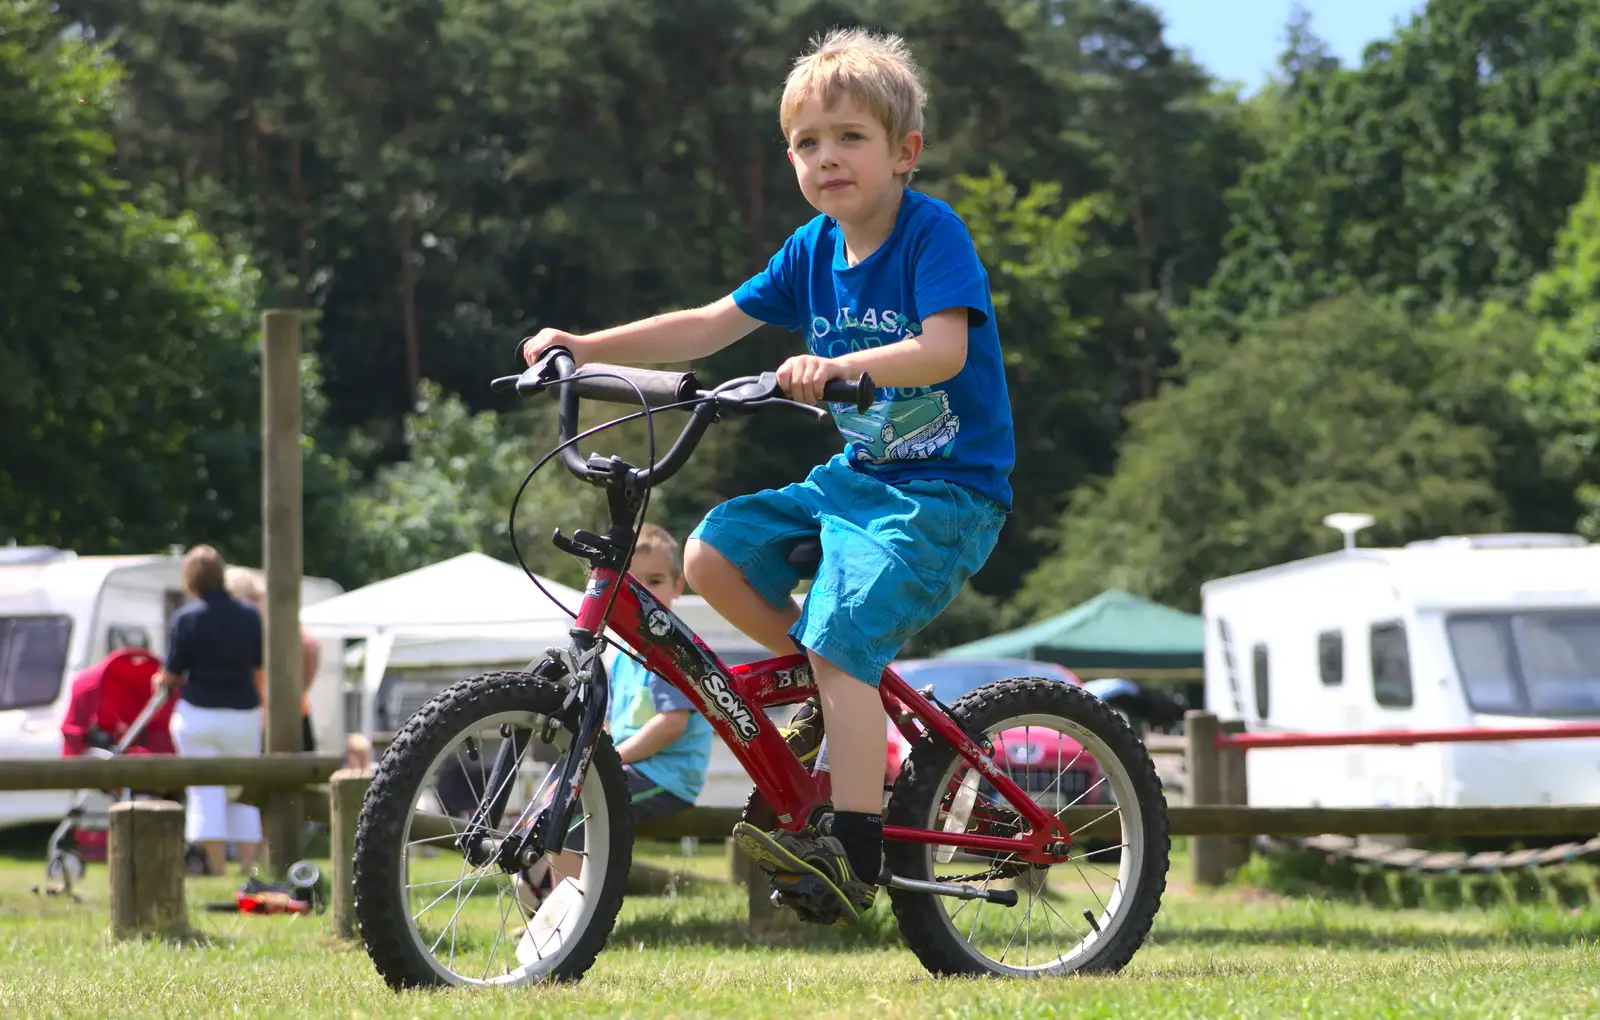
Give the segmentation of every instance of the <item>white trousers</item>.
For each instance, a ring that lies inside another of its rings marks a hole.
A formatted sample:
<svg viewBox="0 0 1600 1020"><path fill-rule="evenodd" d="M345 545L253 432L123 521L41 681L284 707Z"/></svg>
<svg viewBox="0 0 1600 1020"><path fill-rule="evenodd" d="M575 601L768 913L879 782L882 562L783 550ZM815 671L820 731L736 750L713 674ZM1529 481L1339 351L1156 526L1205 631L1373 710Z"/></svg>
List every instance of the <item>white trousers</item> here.
<svg viewBox="0 0 1600 1020"><path fill-rule="evenodd" d="M261 750L263 713L261 709L219 709L198 707L181 700L173 713L170 730L179 755L201 757L259 755ZM194 786L188 788L185 830L187 841L220 840L255 844L263 839L259 808L229 802L223 786Z"/></svg>

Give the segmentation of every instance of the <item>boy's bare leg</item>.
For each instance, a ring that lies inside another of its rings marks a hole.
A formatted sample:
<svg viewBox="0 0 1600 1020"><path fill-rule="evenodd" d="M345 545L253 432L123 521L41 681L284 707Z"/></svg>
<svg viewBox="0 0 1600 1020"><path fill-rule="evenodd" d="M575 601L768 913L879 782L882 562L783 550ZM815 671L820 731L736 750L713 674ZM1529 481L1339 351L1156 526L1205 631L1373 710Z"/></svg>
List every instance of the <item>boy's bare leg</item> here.
<svg viewBox="0 0 1600 1020"><path fill-rule="evenodd" d="M697 539L689 539L684 552L684 573L691 587L716 611L742 632L776 655L797 654L795 644L787 633L800 616L800 608L791 597L784 608L775 607L759 594L736 566L712 546Z"/></svg>
<svg viewBox="0 0 1600 1020"><path fill-rule="evenodd" d="M823 715L829 736L828 749L832 802L836 810L876 815L882 811L887 751L887 729L880 694L876 688L851 676L814 652L809 655L823 709Z"/></svg>

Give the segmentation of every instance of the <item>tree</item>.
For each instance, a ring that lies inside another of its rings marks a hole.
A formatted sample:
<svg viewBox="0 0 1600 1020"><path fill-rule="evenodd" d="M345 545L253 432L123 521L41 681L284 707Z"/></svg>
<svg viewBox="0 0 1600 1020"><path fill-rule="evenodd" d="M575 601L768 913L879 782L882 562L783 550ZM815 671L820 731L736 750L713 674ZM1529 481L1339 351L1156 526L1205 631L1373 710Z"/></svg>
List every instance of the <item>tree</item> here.
<svg viewBox="0 0 1600 1020"><path fill-rule="evenodd" d="M108 551L143 551L206 539L222 546L252 532L258 374L252 351L258 277L246 258L228 255L188 214L174 217L123 200L123 187L109 174L113 148L108 130L119 71L96 44L73 35L41 4L0 5L0 217L9 241L0 254L0 359L7 365L7 383L0 391L0 413L13 431L0 451L0 521L7 538Z"/></svg>
<svg viewBox="0 0 1600 1020"><path fill-rule="evenodd" d="M1393 293L1411 308L1426 310L1442 302L1498 298L1515 304L1531 277L1546 265L1558 229L1583 187L1585 166L1600 156L1600 47L1600 10L1585 0L1435 0L1392 39L1370 47L1362 68L1334 71L1314 58L1283 86L1273 152L1248 170L1229 200L1235 223L1215 276L1185 316L1194 334L1229 339L1249 320L1272 320L1358 286L1372 293Z"/></svg>
<svg viewBox="0 0 1600 1020"><path fill-rule="evenodd" d="M470 550L511 561L509 514L520 482L553 444L553 407L503 416L491 410L472 414L459 398L446 395L436 383L424 380L417 409L406 418L406 441L411 453L409 459L379 468L370 485L351 497L348 516L357 529L347 536L361 581L393 576ZM548 542L553 528L597 527L604 505L598 490L582 487L554 458L520 497L517 542L530 569L565 583L581 585L585 570L579 562L557 550Z"/></svg>
<svg viewBox="0 0 1600 1020"><path fill-rule="evenodd" d="M1587 189L1573 208L1559 237L1551 267L1532 282L1527 310L1542 320L1530 365L1513 376L1513 385L1546 441L1543 463L1553 476L1574 481L1585 513L1578 527L1594 540L1600 537L1600 404L1600 163L1590 167Z"/></svg>
<svg viewBox="0 0 1600 1020"><path fill-rule="evenodd" d="M1332 549L1339 538L1319 521L1332 510L1366 511L1376 515L1373 542L1391 542L1520 524L1500 466L1528 453L1527 431L1505 394L1504 379L1528 356L1532 327L1510 316L1491 322L1446 317L1419 325L1387 302L1351 295L1254 329L1187 382L1134 409L1115 474L1079 490L1053 530L1057 551L1030 576L1020 602L1027 612L1044 616L1115 586L1179 606L1197 608L1201 583L1214 578Z"/></svg>
<svg viewBox="0 0 1600 1020"><path fill-rule="evenodd" d="M1062 495L1089 476L1108 470L1120 422L1120 403L1106 396L1117 389L1118 366L1114 354L1093 343L1096 321L1081 317L1068 298L1076 281L1108 256L1092 239L1099 218L1112 214L1113 200L1103 193L1067 203L1055 184L1039 184L1023 194L995 168L987 177L958 177L950 195L987 267L1004 357L1016 438L1017 466L1012 475L1013 515L977 584L993 594L1010 592L1040 552L1035 529L1059 513Z"/></svg>

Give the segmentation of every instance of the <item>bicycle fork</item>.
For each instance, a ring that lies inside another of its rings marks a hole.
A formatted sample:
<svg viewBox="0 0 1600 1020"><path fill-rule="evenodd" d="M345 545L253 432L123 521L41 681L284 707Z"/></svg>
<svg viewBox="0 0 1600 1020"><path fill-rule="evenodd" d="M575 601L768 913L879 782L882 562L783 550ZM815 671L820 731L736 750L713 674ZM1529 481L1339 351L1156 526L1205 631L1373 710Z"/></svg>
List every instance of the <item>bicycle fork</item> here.
<svg viewBox="0 0 1600 1020"><path fill-rule="evenodd" d="M556 780L549 793L526 806L509 833L499 840L491 834L499 825L511 793L512 780L534 733L530 728L512 728L499 748L484 792L488 795L456 843L474 866L481 867L494 862L509 874L527 868L551 851L559 851L563 846L607 712L609 697L607 685L594 682L594 663L598 661L600 643L589 638L577 638L569 654L553 656L545 661L555 663L569 683L569 696L560 713L563 717L574 702L579 706L578 728L573 742L555 763ZM551 717L541 727L540 738L548 743L561 721ZM567 669L563 658L578 668ZM529 823L528 817L537 807L538 812Z"/></svg>

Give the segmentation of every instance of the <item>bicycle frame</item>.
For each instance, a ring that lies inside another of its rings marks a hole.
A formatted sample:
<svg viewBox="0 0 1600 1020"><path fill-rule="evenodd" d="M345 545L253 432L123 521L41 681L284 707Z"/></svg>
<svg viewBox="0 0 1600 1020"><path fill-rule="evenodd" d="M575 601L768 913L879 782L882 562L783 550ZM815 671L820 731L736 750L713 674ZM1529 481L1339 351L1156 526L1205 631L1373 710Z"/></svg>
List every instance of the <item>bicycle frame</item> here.
<svg viewBox="0 0 1600 1020"><path fill-rule="evenodd" d="M729 667L630 574L621 574L621 590L611 592L620 575L612 568L601 566L592 569L575 625L575 635L599 635L608 627L643 659L648 668L685 695L704 716L746 770L784 828L797 831L806 825L814 808L830 796L828 773L814 774L793 753L764 709L803 701L817 691L807 657L797 654ZM1031 826L1031 830L1016 838L886 825L884 839L1011 854L1029 863L1051 863L1063 857L1072 840L1061 821L1034 801L951 718L913 688L890 667L883 672L879 687L885 711L912 744L922 736L913 719L956 749ZM615 595L609 619L604 613Z"/></svg>

